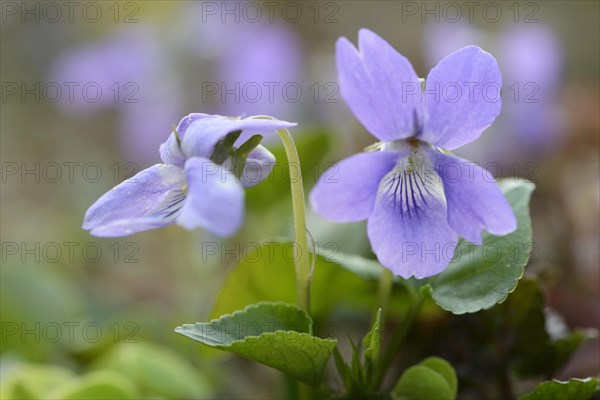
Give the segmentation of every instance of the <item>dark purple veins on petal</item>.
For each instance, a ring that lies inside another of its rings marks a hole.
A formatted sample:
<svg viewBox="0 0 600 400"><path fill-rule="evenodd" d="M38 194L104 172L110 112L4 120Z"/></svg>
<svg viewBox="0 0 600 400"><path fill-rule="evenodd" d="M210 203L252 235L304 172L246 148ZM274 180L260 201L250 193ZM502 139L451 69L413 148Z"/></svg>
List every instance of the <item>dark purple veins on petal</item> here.
<svg viewBox="0 0 600 400"><path fill-rule="evenodd" d="M151 216L160 218L164 220L175 219L182 206L187 196L185 192L181 190L173 191L168 197L172 197L164 202L168 204L166 206L157 210L151 214Z"/></svg>
<svg viewBox="0 0 600 400"><path fill-rule="evenodd" d="M394 209L401 215L403 220L418 216L424 212L425 207L428 203L428 199L435 196L428 186L433 184L432 179L426 175L424 179L422 175L417 169L408 171L405 169L401 171L396 169L385 178L383 182L383 195L388 197L391 201Z"/></svg>

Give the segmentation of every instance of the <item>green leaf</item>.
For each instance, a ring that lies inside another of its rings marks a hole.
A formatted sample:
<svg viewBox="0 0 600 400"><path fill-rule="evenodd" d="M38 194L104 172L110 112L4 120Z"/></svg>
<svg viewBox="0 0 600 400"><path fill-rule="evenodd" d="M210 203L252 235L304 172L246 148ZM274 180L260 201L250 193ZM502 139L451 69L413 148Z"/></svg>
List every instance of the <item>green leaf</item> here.
<svg viewBox="0 0 600 400"><path fill-rule="evenodd" d="M402 375L392 392L393 399L420 399L443 400L452 400L456 397L457 387L457 380L455 372L451 365L441 358L435 357L431 357L424 360L418 365L408 368Z"/></svg>
<svg viewBox="0 0 600 400"><path fill-rule="evenodd" d="M99 369L110 370L128 377L148 393L157 394L170 398L204 398L209 397L213 394L209 380L185 360L169 349L148 343L141 342L139 343L124 343L114 347L94 366Z"/></svg>
<svg viewBox="0 0 600 400"><path fill-rule="evenodd" d="M319 383L327 363L337 343L335 339L322 339L312 335L312 320L304 311L292 304L262 302L245 308L230 315L225 315L208 323L187 324L176 328L175 331L209 346L235 353L285 372L300 380L313 385Z"/></svg>
<svg viewBox="0 0 600 400"><path fill-rule="evenodd" d="M420 364L429 368L437 372L442 375L448 384L450 389L452 393L453 398L456 397L458 386L458 382L455 370L447 361L439 357L429 357L421 362Z"/></svg>
<svg viewBox="0 0 600 400"><path fill-rule="evenodd" d="M338 347L335 347L333 353L335 363L337 370L344 382L344 386L349 388L352 384L352 379L351 372L350 368L343 358L343 357Z"/></svg>
<svg viewBox="0 0 600 400"><path fill-rule="evenodd" d="M60 400L104 400L119 399L132 400L141 398L133 384L118 374L106 371L99 371L85 375L78 379L73 380L59 387L49 394L48 398Z"/></svg>
<svg viewBox="0 0 600 400"><path fill-rule="evenodd" d="M382 310L383 309L379 308L376 314L375 321L371 329L368 333L363 340L364 355L366 367L367 371L371 371L373 367L377 365L379 361L380 352L381 344L381 320Z"/></svg>
<svg viewBox="0 0 600 400"><path fill-rule="evenodd" d="M588 400L596 393L600 392L599 380L595 378L580 379L574 378L566 382L555 380L547 381L540 384L532 392L519 397L519 400L561 400L565 399L574 400Z"/></svg>
<svg viewBox="0 0 600 400"><path fill-rule="evenodd" d="M499 185L511 206L515 214L518 224L516 231L504 236L494 236L484 231L482 246L476 246L463 240L458 245L453 259L447 269L431 280L432 297L436 303L446 310L456 314L471 313L490 308L496 304L503 302L516 287L519 280L523 275L532 247L532 235L529 211L529 201L535 184L529 182L516 182L506 179L499 181Z"/></svg>
<svg viewBox="0 0 600 400"><path fill-rule="evenodd" d="M337 252L326 257L328 261L336 263L344 269L353 273L368 281L378 281L383 272L384 268L379 262L355 255L350 255ZM394 276L394 280L401 279L397 276Z"/></svg>
<svg viewBox="0 0 600 400"><path fill-rule="evenodd" d="M349 337L348 338L352 351L352 357L350 366L343 360L342 356L337 349L334 355L337 368L344 381L344 386L347 393L353 397L357 396L361 398L369 397L370 393L370 384L373 377L374 370L378 363L380 354L381 340L381 321L382 309L378 308L375 320L371 329L363 339L361 348L354 344L353 340Z"/></svg>
<svg viewBox="0 0 600 400"><path fill-rule="evenodd" d="M209 345L229 345L236 341L242 340L249 336L259 336L263 333L279 331L293 331L303 333L312 334L312 320L305 312L293 304L261 302L247 307L243 310L234 312L233 315L225 315L208 323L197 323L193 325L184 325L184 331L188 333L187 328L191 328L188 335L192 334L194 339L202 341Z"/></svg>
<svg viewBox="0 0 600 400"><path fill-rule="evenodd" d="M347 337L352 349L351 374L352 381L356 386L356 388L362 388L362 383L364 382L365 376L363 365L361 361L360 350L354 343L350 337Z"/></svg>
<svg viewBox="0 0 600 400"><path fill-rule="evenodd" d="M575 351L587 340L597 336L597 332L592 329L574 329L565 337L557 340L551 343L551 347L553 348L554 358L552 366L553 368L551 372L553 373L563 366L570 358Z"/></svg>
<svg viewBox="0 0 600 400"><path fill-rule="evenodd" d="M392 393L393 399L420 399L443 400L453 400L452 391L443 376L431 369L424 366L417 365L409 368L403 374L400 380Z"/></svg>

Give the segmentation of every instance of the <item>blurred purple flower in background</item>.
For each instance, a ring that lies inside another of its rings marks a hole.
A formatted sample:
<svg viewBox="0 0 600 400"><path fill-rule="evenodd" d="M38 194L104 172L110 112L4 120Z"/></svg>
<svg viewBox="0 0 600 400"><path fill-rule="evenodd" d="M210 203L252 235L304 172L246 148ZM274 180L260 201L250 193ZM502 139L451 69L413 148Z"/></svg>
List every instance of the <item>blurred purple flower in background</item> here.
<svg viewBox="0 0 600 400"><path fill-rule="evenodd" d="M494 101L484 97L483 87L501 86L502 80L496 59L476 46L466 47L449 55L431 70L425 82L422 95L422 84L409 61L373 32L362 28L359 33L359 51L345 37L337 41L336 57L341 93L348 106L369 132L382 141L377 151L358 154L341 161L331 174L325 173L310 194L313 210L339 223L368 219L368 237L380 263L402 277L424 278L440 273L449 265L460 235L472 243L481 244L483 228L496 235L504 235L516 229L516 220L510 207L496 183L484 169L457 157L439 148L455 149L478 138L501 111L500 94ZM440 96L440 88L450 84L463 84L469 82L479 83L480 89L450 101Z"/></svg>
<svg viewBox="0 0 600 400"><path fill-rule="evenodd" d="M537 24L533 24L507 30L501 38L500 48L499 52L502 56L502 70L510 79L510 84L516 85L514 90L509 88L507 95L513 97L509 102L510 108L506 113L507 129L514 129L529 149L553 150L559 142L566 126L564 113L560 111L558 100L562 75L562 55L557 39L549 28ZM518 87L519 93L514 92Z"/></svg>
<svg viewBox="0 0 600 400"><path fill-rule="evenodd" d="M274 164L275 157L261 145L253 146L245 156L242 174L236 174L232 151L239 151L244 144L238 137L242 132L252 134L292 127L296 124L283 121L258 119L234 119L217 115L191 114L182 119L176 129L160 147L160 153L163 164L156 164L120 184L102 196L87 210L82 227L96 236L107 237L124 236L177 223L189 230L202 227L219 236L229 236L236 232L242 224L244 212L244 188L256 185L268 176ZM224 141L233 134L234 147L224 149L225 153L216 153L217 146Z"/></svg>
<svg viewBox="0 0 600 400"><path fill-rule="evenodd" d="M136 81L140 77L152 72L156 64L160 62L160 49L151 41L146 39L149 33L148 29L120 29L97 42L66 50L51 65L49 74L51 81L64 82L73 82L80 87L87 84L89 88L89 94L84 96L81 90L77 90L72 101L65 95L58 104L64 112L76 115L83 113L95 113L119 103L115 100L116 84L121 85ZM101 92L97 97L94 89L100 87Z"/></svg>
<svg viewBox="0 0 600 400"><path fill-rule="evenodd" d="M292 30L283 24L250 24L249 29L236 28L236 36L224 55L219 58L217 73L220 81L227 88L233 88L238 84L242 91L239 101L232 101L232 96L227 97L227 101L220 104L219 111L225 115L242 115L246 116L261 114L277 115L284 119L293 119L298 115L297 106L294 101L297 97L294 91L299 84L302 88L301 73L303 69L301 45L299 40ZM286 86L290 95L286 95Z"/></svg>
<svg viewBox="0 0 600 400"><path fill-rule="evenodd" d="M120 116L120 132L119 139L122 149L128 156L146 164L156 161L157 157L156 149L164 137L164 127L172 125L181 113L182 106L178 89L179 83L174 78L170 58L161 45L156 31L149 25L137 25L113 33L95 43L67 50L56 59L50 69L50 80L54 82L74 82L77 86L73 99L63 96L58 104L60 110L72 117L77 115L90 116L114 107L118 109Z"/></svg>
<svg viewBox="0 0 600 400"><path fill-rule="evenodd" d="M202 4L198 2L185 7L185 14L181 21L188 27L184 29L189 49L203 59L212 61L213 72L211 81L205 83L203 88L212 112L224 115L239 116L248 116L261 114L276 115L284 119L294 120L300 117L301 104L294 101L310 97L305 93L301 96L297 96L295 91L298 86L306 92L306 88L303 74L305 57L301 39L296 32L289 24L282 21L257 22L237 21L229 17L224 23L219 15L204 16L202 22L198 22L198 15L203 15Z"/></svg>
<svg viewBox="0 0 600 400"><path fill-rule="evenodd" d="M165 70L154 76L140 82L140 90L137 95L139 102L124 104L120 107L122 114L119 122L121 135L119 137L121 147L129 157L147 165L152 162L156 162L158 157L156 149L164 138L164 128L174 125L184 109L181 93L178 89L181 85L177 78L173 75L172 71Z"/></svg>
<svg viewBox="0 0 600 400"><path fill-rule="evenodd" d="M254 23L229 21L223 24L217 17L200 22L197 17L203 14L200 3L191 3L183 7L182 24L177 28L159 34L159 27L150 23L139 24L118 30L93 43L67 50L58 56L49 70L49 80L53 82L76 82L79 86L72 102L65 95L58 104L61 111L70 116L91 116L115 107L119 113L120 147L126 156L147 166L157 161L156 149L163 139L163 128L175 123L184 110L184 101L195 85L185 85L173 62L186 53L196 53L203 62L208 61L214 70L213 75L202 69L194 74L194 80L201 81L201 111L233 116L247 116L259 114L277 115L285 119L294 120L300 117L298 104L285 99L283 87L290 82L289 95L293 99L295 86L302 85L302 44L296 33L284 23L271 22ZM88 97L81 95L83 85L88 85ZM96 97L97 87L102 94Z"/></svg>
<svg viewBox="0 0 600 400"><path fill-rule="evenodd" d="M484 147L475 152L486 158L501 161L515 158L515 152L525 151L535 154L554 151L565 135L566 122L564 113L561 109L559 102L563 66L562 49L555 34L550 28L538 23L506 27L498 36L492 37L477 29L473 24L461 23L442 23L430 25L425 37L427 57L430 65L434 65L447 54L465 46L474 44L487 46L495 54L504 76L503 96L504 100L504 111L495 125L495 134L486 138Z"/></svg>

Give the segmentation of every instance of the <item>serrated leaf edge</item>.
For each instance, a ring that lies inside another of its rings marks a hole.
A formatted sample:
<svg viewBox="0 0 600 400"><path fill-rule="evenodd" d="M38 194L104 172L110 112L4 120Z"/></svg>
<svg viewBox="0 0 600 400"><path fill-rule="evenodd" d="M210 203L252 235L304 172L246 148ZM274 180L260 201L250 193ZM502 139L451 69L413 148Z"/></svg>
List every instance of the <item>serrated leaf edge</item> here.
<svg viewBox="0 0 600 400"><path fill-rule="evenodd" d="M531 253L528 253L523 265L523 272L515 279L513 287L498 301L486 307L476 307L470 308L467 306L465 311L457 312L438 303L435 297L435 289L430 285L431 288L430 293L433 300L439 307L456 315L468 314L490 309L494 307L495 305L503 303L508 297L512 293L516 290L518 283L524 276L524 268L530 260ZM504 181L510 183L509 188L511 191L520 187L515 184L519 183L524 185L522 186L528 189L529 201L531 200L531 196L536 186L534 183L528 180L524 179L518 182L513 182L509 179L499 180L498 183Z"/></svg>
<svg viewBox="0 0 600 400"><path fill-rule="evenodd" d="M222 348L231 346L233 343L242 342L249 338L260 338L261 336L278 332L294 332L303 335L307 335L311 337L323 340L335 340L336 344L338 340L332 339L326 339L318 338L312 335L313 321L311 317L303 310L296 305L279 301L272 302L266 301L260 302L248 305L244 309L235 311L233 313L225 314L216 319L213 319L209 322L198 322L191 324L184 324L176 327L174 331L187 337L190 337L181 331L187 327L197 327L203 325L216 323L235 318L238 315L246 313L250 310L266 306L281 306L298 311L302 311L309 322L308 326L309 332L288 331L284 330L278 330L271 332L264 332L259 335L252 335L246 336L242 339L233 341L226 345L215 345L203 342L201 343L214 348ZM193 337L189 339L196 340Z"/></svg>

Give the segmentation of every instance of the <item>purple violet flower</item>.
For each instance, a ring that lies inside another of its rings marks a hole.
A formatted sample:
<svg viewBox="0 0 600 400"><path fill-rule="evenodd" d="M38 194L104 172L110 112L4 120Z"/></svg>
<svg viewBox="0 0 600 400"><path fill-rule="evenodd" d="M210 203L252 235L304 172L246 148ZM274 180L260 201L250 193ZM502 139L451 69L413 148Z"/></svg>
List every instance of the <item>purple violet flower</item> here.
<svg viewBox="0 0 600 400"><path fill-rule="evenodd" d="M501 88L501 75L495 58L475 46L468 46L448 56L432 69L424 82L419 79L409 61L373 32L362 28L359 33L359 51L345 38L338 39L336 56L341 93L348 106L369 132L382 141L377 145L378 151L360 153L341 161L330 173L326 172L310 194L313 210L339 223L368 219L368 237L380 263L402 277L424 278L440 273L449 264L460 236L473 243L482 244L482 228L495 235L503 235L516 230L516 220L511 208L494 180L487 171L442 149L455 149L478 138L500 113L501 103L498 90L495 97L485 93L485 88ZM463 94L449 89L459 86Z"/></svg>
<svg viewBox="0 0 600 400"><path fill-rule="evenodd" d="M83 228L89 230L94 236L109 237L123 236L176 223L189 230L201 227L219 236L230 236L238 230L243 220L244 210L244 188L256 185L268 176L275 162L274 156L256 141L250 146L246 146L250 141L243 143L239 140L240 134L251 134L291 127L297 124L277 120L255 119L236 119L217 115L191 114L182 119L176 129L160 147L160 153L163 164L153 165L115 187L97 200L88 210L84 218ZM240 170L233 157L246 148Z"/></svg>
<svg viewBox="0 0 600 400"><path fill-rule="evenodd" d="M512 24L502 29L496 35L491 36L467 23L441 23L431 25L426 32L425 48L428 61L432 65L449 53L469 44L485 44L493 50L503 71L504 81L504 112L495 124L494 130L502 134L495 134L488 138L484 144L480 143L481 148L471 148L469 154L478 158L483 157L490 161L513 161L528 154L538 156L555 151L557 147L564 139L566 131L564 114L560 104L560 96L564 66L563 48L556 34L552 28L541 23L526 24L516 27Z"/></svg>

